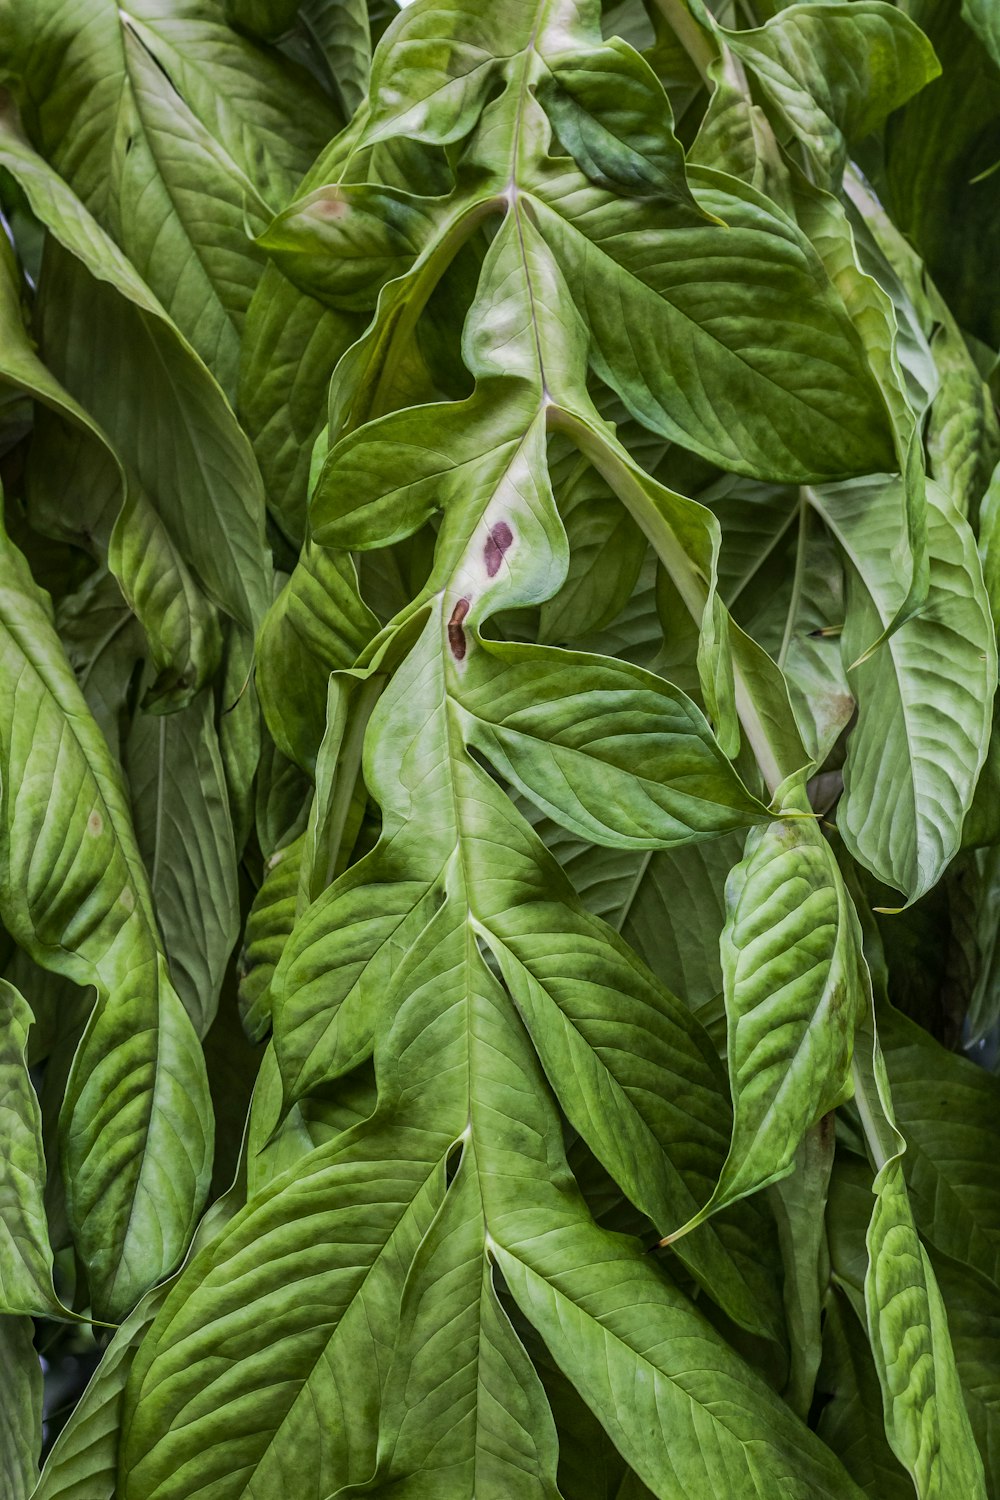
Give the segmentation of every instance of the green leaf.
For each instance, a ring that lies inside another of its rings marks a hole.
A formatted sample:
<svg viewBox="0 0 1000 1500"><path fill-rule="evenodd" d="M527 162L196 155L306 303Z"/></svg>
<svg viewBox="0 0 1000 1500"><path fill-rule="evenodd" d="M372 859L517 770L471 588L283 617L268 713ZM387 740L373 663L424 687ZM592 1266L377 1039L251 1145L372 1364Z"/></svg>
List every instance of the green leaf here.
<svg viewBox="0 0 1000 1500"><path fill-rule="evenodd" d="M334 670L351 667L378 629L378 622L359 596L356 571L350 558L307 543L289 580L268 613L258 636L256 684L266 722L280 750L304 769L312 773L325 726L329 674Z"/></svg>
<svg viewBox="0 0 1000 1500"><path fill-rule="evenodd" d="M7 9L7 67L30 139L108 231L231 396L234 390L242 320L263 261L245 232L245 212L261 224L292 189L338 123L329 102L303 71L236 35L210 7L198 6L120 8L110 0L84 0L83 8L63 0L45 0L42 6L15 0ZM37 27L44 26L48 47L34 46Z"/></svg>
<svg viewBox="0 0 1000 1500"><path fill-rule="evenodd" d="M0 1364L5 1376L0 1397L0 1474L3 1478L5 1495L11 1500L27 1500L34 1492L42 1441L42 1372L33 1343L33 1326L29 1317L1 1315L0 1320Z"/></svg>
<svg viewBox="0 0 1000 1500"><path fill-rule="evenodd" d="M720 1207L790 1173L798 1146L808 1129L851 1095L850 1069L855 1028L867 1000L861 977L861 937L856 915L832 852L810 819L803 817L777 822L749 836L744 860L732 871L726 892L727 918L721 942L734 1112L733 1136L729 1154L708 1204L678 1232L682 1235Z"/></svg>
<svg viewBox="0 0 1000 1500"><path fill-rule="evenodd" d="M886 1436L895 1454L910 1474L920 1500L935 1500L957 1490L985 1500L984 1473L963 1400L945 1308L931 1262L917 1234L901 1165L905 1143L895 1123L888 1079L871 1010L859 1034L854 1065L857 1104L876 1171L873 1187L875 1202L866 1236L867 1264L864 1275L864 1301L870 1342L881 1385Z"/></svg>
<svg viewBox="0 0 1000 1500"><path fill-rule="evenodd" d="M957 324L994 347L1000 337L1000 315L987 289L992 272L991 231L996 183L991 174L1000 156L1000 140L996 126L1000 92L1000 71L975 31L963 24L960 0L919 0L908 11L927 34L941 63L942 75L889 120L885 134L884 197L894 225L921 257Z"/></svg>
<svg viewBox="0 0 1000 1500"><path fill-rule="evenodd" d="M287 280L274 264L268 264L249 307L242 341L238 408L263 476L268 505L282 531L298 545L304 540L306 503L312 447L326 420L328 383L338 359L354 338L356 317L324 307Z"/></svg>
<svg viewBox="0 0 1000 1500"><path fill-rule="evenodd" d="M784 1273L783 1291L792 1364L784 1394L791 1408L807 1421L813 1402L822 1349L822 1320L830 1276L830 1262L824 1221L830 1177L834 1159L835 1121L831 1112L805 1134L796 1152L793 1172L776 1184L770 1193L780 1240Z"/></svg>
<svg viewBox="0 0 1000 1500"><path fill-rule="evenodd" d="M1000 1295L995 1284L987 1282L973 1270L936 1253L932 1258L948 1313L949 1327L966 1406L985 1470L988 1491L996 1487L1000 1457L1000 1392L997 1377L1000 1330Z"/></svg>
<svg viewBox="0 0 1000 1500"><path fill-rule="evenodd" d="M233 623L227 627L218 705L218 728L219 747L229 800L237 855L242 855L249 835L254 813L254 783L262 752L260 714L252 679L253 642L249 634Z"/></svg>
<svg viewBox="0 0 1000 1500"><path fill-rule="evenodd" d="M407 270L434 228L433 202L398 190L364 183L321 186L299 198L272 221L257 242L299 286L334 307L346 311L361 311L373 307L383 284Z"/></svg>
<svg viewBox="0 0 1000 1500"><path fill-rule="evenodd" d="M60 600L55 617L57 630L89 707L115 757L122 760L122 737L127 725L127 697L132 674L143 653L143 635L137 619L125 606L116 579L109 573L98 569L87 578L80 589Z"/></svg>
<svg viewBox="0 0 1000 1500"><path fill-rule="evenodd" d="M933 336L932 353L941 377L941 388L930 408L926 438L931 471L958 511L974 525L995 465L1000 458L1000 429L990 392L970 356L960 332L940 298L934 308L942 322Z"/></svg>
<svg viewBox="0 0 1000 1500"><path fill-rule="evenodd" d="M40 964L97 989L98 999L72 1067L62 1114L62 1161L74 1239L88 1270L95 1307L112 1315L126 1313L150 1285L173 1268L186 1246L207 1184L211 1152L211 1125L204 1068L194 1032L168 977L118 767L87 707L52 625L45 596L35 587L21 555L4 536L0 615L0 782L2 789L0 912L6 927ZM114 1088L131 1078L128 1101L116 1107ZM186 1144L182 1155L173 1146L179 1134Z"/></svg>
<svg viewBox="0 0 1000 1500"><path fill-rule="evenodd" d="M921 1028L889 1009L880 1028L896 1117L907 1144L903 1165L915 1219L922 1233L938 1251L970 1265L994 1282L1000 1281L1000 1199L991 1165L1000 1146L1000 1080L965 1059L946 1051Z"/></svg>
<svg viewBox="0 0 1000 1500"><path fill-rule="evenodd" d="M3 377L41 402L73 426L72 433L36 415L36 428L58 455L61 448L75 473L86 470L93 500L74 520L71 535L89 532L90 540L99 539L127 600L144 627L154 660L161 667L160 694L197 686L215 666L218 652L217 626L210 606L197 588L159 516L125 470L108 437L39 360L20 318L18 272L5 239L0 245L0 331L3 335ZM63 489L50 503L49 529L63 532L66 523Z"/></svg>
<svg viewBox="0 0 1000 1500"><path fill-rule="evenodd" d="M962 0L962 18L977 34L995 64L1000 65L1000 24L995 13L985 0Z"/></svg>
<svg viewBox="0 0 1000 1500"><path fill-rule="evenodd" d="M577 645L583 636L603 628L628 607L648 550L642 532L596 473L576 455L571 455L572 470L568 482L560 487L553 469L553 485L571 551L567 578L555 596L540 607L539 638L542 644Z"/></svg>
<svg viewBox="0 0 1000 1500"><path fill-rule="evenodd" d="M372 48L371 24L366 0L307 0L302 8L304 25L324 55L346 118L350 118L362 105L366 97L371 66Z"/></svg>
<svg viewBox="0 0 1000 1500"><path fill-rule="evenodd" d="M313 1152L256 1200L213 1248L191 1264L134 1367L123 1469L125 1495L183 1493L187 1470L232 1493L250 1465L263 1482L277 1472L291 1441L316 1453L327 1489L372 1474L372 1426L355 1427L349 1445L338 1437L344 1400L380 1401L385 1461L413 1474L403 1455L414 1441L429 1477L456 1449L426 1451L409 1407L400 1406L388 1357L398 1335L419 1324L423 1289L461 1246L458 1224L467 1223L471 1264L435 1285L436 1294L471 1319L475 1369L488 1370L492 1353L482 1349L481 1296L473 1273L486 1247L526 1313L552 1344L552 1323L520 1294L520 1279L537 1278L617 1357L624 1387L634 1390L643 1371L655 1378L658 1396L669 1402L676 1447L650 1438L650 1413L625 1402L613 1438L661 1490L678 1476L690 1484L707 1474L694 1437L704 1421L730 1460L730 1494L752 1496L758 1470L745 1437L763 1431L767 1470L792 1484L789 1494L855 1494L835 1460L794 1420L632 1243L593 1229L561 1162L561 1131L544 1093L525 1094L524 1081L538 1078L530 1053L490 972L457 935L445 905L397 977L406 1001L393 1015L384 1062L417 1111L411 1127L370 1125ZM456 1365L449 1341L448 1368L455 1377L437 1388L425 1413L451 1445L476 1443L476 1461L492 1473L501 1457L524 1472L518 1483L537 1485L545 1472L543 1432L521 1376L498 1412L486 1386L473 1393L475 1421L460 1420L467 1365ZM476 1098L490 1109L488 1131L471 1119L462 1134L461 1162L446 1189L444 1169L452 1138L424 1121L414 1084L425 1069L438 1078L436 1112L467 1109L469 1068L478 1079ZM222 1342L259 1368L261 1396L248 1408L210 1353ZM332 1327L317 1327L301 1300L284 1294L302 1276L343 1312ZM235 1447L214 1445L207 1469L199 1429L216 1415L224 1402ZM152 1390L161 1415L201 1389L193 1425L150 1424ZM610 1291L609 1328L588 1313L588 1281ZM488 1436L512 1416L519 1422L519 1444L492 1450ZM435 994L448 1036L429 1037L421 1013ZM258 1253L271 1236L288 1250L280 1276ZM276 1357L274 1311L281 1318L284 1378L275 1385L268 1377ZM453 1492L471 1493L467 1445ZM354 1237L349 1265L329 1248L346 1244L337 1222ZM733 1401L718 1406L707 1394L721 1378ZM462 1213L463 1194L477 1190L471 1224ZM191 1364L187 1330L198 1328L199 1358ZM436 1363L438 1346L423 1344L427 1360ZM233 1267L246 1267L237 1292ZM496 1308L487 1282L484 1305ZM289 1388L289 1355L297 1374ZM322 1258L309 1247L323 1240Z"/></svg>
<svg viewBox="0 0 1000 1500"><path fill-rule="evenodd" d="M704 717L687 697L660 679L625 664L551 648L494 644L471 654L456 695L465 713L468 742L483 753L498 771L551 817L592 842L635 848L665 847L751 825L767 817L763 806L746 791L719 748ZM490 536L495 547L499 524Z"/></svg>
<svg viewBox="0 0 1000 1500"><path fill-rule="evenodd" d="M44 1314L60 1313L52 1282L52 1254L43 1198L45 1168L40 1107L28 1072L27 1041L33 1015L26 1001L10 982L0 979L0 1095L2 1099L4 1151L0 1176L0 1314Z"/></svg>
<svg viewBox="0 0 1000 1500"><path fill-rule="evenodd" d="M940 74L941 67L927 38L906 14L879 0L858 0L858 4L807 2L782 9L758 30L722 32L730 49L754 72L771 107L802 142L822 177L836 183L844 166L848 147L866 138L883 124L887 116Z"/></svg>
<svg viewBox="0 0 1000 1500"><path fill-rule="evenodd" d="M576 176L567 173L546 184L540 193L539 229L559 261L594 336L589 356L595 369L641 422L733 472L792 481L890 467L886 418L857 335L812 246L784 214L750 186L702 167L688 171L698 204L723 222L708 226L678 207L665 228L666 213L592 192L584 214L575 206L581 191ZM814 385L807 371L814 358L824 361ZM739 280L728 278L729 256L738 257ZM575 222L565 217L572 202ZM781 359L767 357L780 347Z"/></svg>
<svg viewBox="0 0 1000 1500"><path fill-rule="evenodd" d="M128 261L73 194L5 123L0 134L0 163L18 180L33 208L63 250L48 263L46 312L62 304L57 328L43 322L42 334L52 369L101 426L144 490L157 498L179 550L215 601L250 628L263 613L268 588L261 483L250 449L217 385Z"/></svg>
<svg viewBox="0 0 1000 1500"><path fill-rule="evenodd" d="M683 149L673 133L673 117L669 99L649 64L623 40L613 36L605 46L547 58L549 73L538 93L562 144L592 181L601 186L637 197L660 197L694 205L685 175Z"/></svg>
<svg viewBox="0 0 1000 1500"><path fill-rule="evenodd" d="M117 1330L96 1371L48 1454L37 1487L30 1492L31 1500L115 1500L118 1438L124 1386L138 1347L164 1297L164 1289L156 1288L145 1296Z"/></svg>
<svg viewBox="0 0 1000 1500"><path fill-rule="evenodd" d="M629 1242L574 1224L561 1233L498 1252L499 1264L520 1308L541 1334L554 1358L601 1419L619 1450L654 1493L668 1493L679 1485L700 1496L751 1495L772 1484L789 1496L857 1497L858 1492L838 1462L711 1333L710 1329L677 1293L657 1292L649 1264ZM597 1294L614 1309L598 1318L588 1308ZM614 1392L627 1390L630 1399L616 1402ZM663 1430L673 1434L668 1449L661 1439Z"/></svg>
<svg viewBox="0 0 1000 1500"><path fill-rule="evenodd" d="M935 484L928 487L928 537L930 584L926 607L847 674L858 705L858 720L849 743L837 823L852 854L887 884L915 900L936 882L959 847L963 822L985 757L996 678L996 647L972 532ZM810 492L811 499L841 546L848 571L848 608L842 643L845 663L853 664L893 619L903 595L898 568L898 482L876 478Z"/></svg>
<svg viewBox="0 0 1000 1500"><path fill-rule="evenodd" d="M165 716L139 712L133 721L124 752L137 841L149 875L152 896L174 985L200 1037L205 1035L214 1017L226 965L239 934L240 915L235 842L211 692L204 689L188 708Z"/></svg>
<svg viewBox="0 0 1000 1500"><path fill-rule="evenodd" d="M817 1431L821 1437L840 1458L863 1491L874 1500L912 1500L914 1486L895 1458L885 1436L878 1377L862 1319L856 1316L844 1292L835 1292L827 1304L824 1326L823 1359L818 1381L819 1392L830 1398L821 1411Z"/></svg>
<svg viewBox="0 0 1000 1500"><path fill-rule="evenodd" d="M116 1500L120 1430L125 1386L138 1349L173 1281L150 1290L122 1323L101 1358L101 1362L48 1453L37 1487L31 1492L30 1500ZM228 1194L215 1203L200 1223L192 1249L198 1248L219 1233L238 1206L235 1194Z"/></svg>
<svg viewBox="0 0 1000 1500"><path fill-rule="evenodd" d="M246 922L244 942L239 961L239 999L244 1028L251 1041L260 1040L271 1023L271 979L296 919L300 877L300 865L305 834L274 852L268 859L262 884L255 897Z"/></svg>

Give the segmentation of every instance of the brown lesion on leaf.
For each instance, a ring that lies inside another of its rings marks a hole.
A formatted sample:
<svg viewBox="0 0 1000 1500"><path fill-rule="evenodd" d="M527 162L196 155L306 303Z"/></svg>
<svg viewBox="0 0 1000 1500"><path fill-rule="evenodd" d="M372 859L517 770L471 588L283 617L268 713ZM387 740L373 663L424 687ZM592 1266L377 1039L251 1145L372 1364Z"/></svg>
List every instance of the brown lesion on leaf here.
<svg viewBox="0 0 1000 1500"><path fill-rule="evenodd" d="M101 813L95 808L88 817L87 826L88 832L94 837L98 837L102 833L104 824Z"/></svg>
<svg viewBox="0 0 1000 1500"><path fill-rule="evenodd" d="M309 206L308 212L316 219L336 220L344 217L350 212L350 204L334 191L328 190L323 196L315 199Z"/></svg>
<svg viewBox="0 0 1000 1500"><path fill-rule="evenodd" d="M488 577L493 578L498 572L504 555L512 543L513 539L512 529L506 521L499 521L491 528L489 536L484 547L484 561Z"/></svg>
<svg viewBox="0 0 1000 1500"><path fill-rule="evenodd" d="M457 661L463 660L467 650L467 642L463 624L470 607L470 601L466 596L458 600L453 610L447 626L448 639L451 652Z"/></svg>

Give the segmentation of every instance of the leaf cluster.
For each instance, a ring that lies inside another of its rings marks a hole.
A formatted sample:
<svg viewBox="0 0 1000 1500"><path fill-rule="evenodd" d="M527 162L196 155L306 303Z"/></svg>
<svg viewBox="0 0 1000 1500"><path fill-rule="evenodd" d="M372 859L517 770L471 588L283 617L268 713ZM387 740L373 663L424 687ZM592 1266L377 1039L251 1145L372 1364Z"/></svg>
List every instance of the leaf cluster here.
<svg viewBox="0 0 1000 1500"><path fill-rule="evenodd" d="M1000 589L996 156L1000 153L1000 31L979 0L720 0L413 0L0 0L0 1214L0 1487L10 1500L335 1500L355 1494L427 1500L857 1499L982 1500L1000 1494L1000 944L1000 736L993 733ZM57 1409L57 1370L66 1355L96 1366L90 1384Z"/></svg>

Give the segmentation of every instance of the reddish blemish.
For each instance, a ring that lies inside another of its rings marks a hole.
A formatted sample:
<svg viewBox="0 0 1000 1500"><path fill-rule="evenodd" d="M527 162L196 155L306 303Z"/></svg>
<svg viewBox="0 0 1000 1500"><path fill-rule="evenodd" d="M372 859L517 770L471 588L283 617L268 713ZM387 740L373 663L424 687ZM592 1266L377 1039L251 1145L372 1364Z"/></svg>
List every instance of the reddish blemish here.
<svg viewBox="0 0 1000 1500"><path fill-rule="evenodd" d="M459 599L454 608L447 627L449 645L455 659L459 661L464 659L467 648L467 643L463 623L468 613L470 606L470 600L464 597Z"/></svg>
<svg viewBox="0 0 1000 1500"><path fill-rule="evenodd" d="M512 543L513 535L510 526L502 520L492 527L487 541L484 548L484 557L487 573L490 578L494 578L499 569L503 556Z"/></svg>
<svg viewBox="0 0 1000 1500"><path fill-rule="evenodd" d="M342 198L333 196L324 196L313 201L309 209L314 217L334 220L344 217L349 211L349 205Z"/></svg>

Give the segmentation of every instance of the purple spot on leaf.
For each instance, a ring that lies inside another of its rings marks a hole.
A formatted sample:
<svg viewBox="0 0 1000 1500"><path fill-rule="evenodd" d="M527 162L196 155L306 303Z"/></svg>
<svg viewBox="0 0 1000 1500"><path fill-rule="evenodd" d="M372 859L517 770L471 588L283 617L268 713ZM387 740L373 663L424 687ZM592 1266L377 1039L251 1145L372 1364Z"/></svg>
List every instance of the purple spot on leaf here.
<svg viewBox="0 0 1000 1500"><path fill-rule="evenodd" d="M447 627L449 645L455 659L459 661L463 660L466 654L467 644L463 623L468 613L470 606L470 600L464 597L459 599L454 608Z"/></svg>
<svg viewBox="0 0 1000 1500"><path fill-rule="evenodd" d="M487 573L490 578L495 577L498 571L503 557L513 541L513 534L509 525L505 521L501 521L492 527L489 537L484 548L484 559Z"/></svg>

